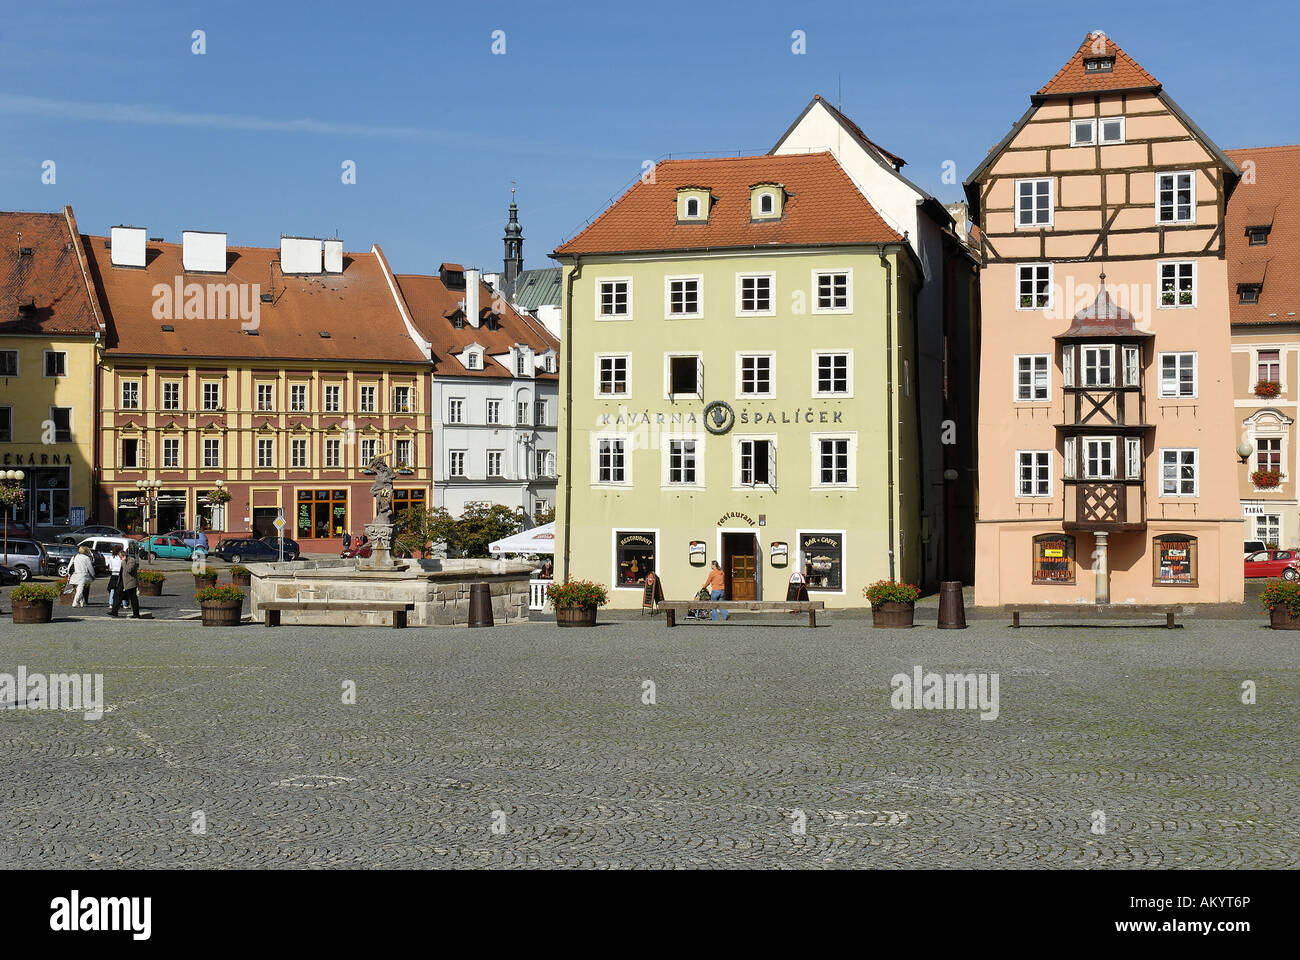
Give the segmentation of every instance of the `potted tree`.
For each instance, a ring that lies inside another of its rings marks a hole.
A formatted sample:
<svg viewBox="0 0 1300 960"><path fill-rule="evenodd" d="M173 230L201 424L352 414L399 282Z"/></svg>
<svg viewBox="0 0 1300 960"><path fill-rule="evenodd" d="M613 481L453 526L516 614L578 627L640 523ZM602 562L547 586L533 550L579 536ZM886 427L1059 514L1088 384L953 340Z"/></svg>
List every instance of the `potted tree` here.
<svg viewBox="0 0 1300 960"><path fill-rule="evenodd" d="M1273 629L1300 630L1300 580L1292 581L1281 579L1270 579L1260 594L1260 602L1270 613L1270 624Z"/></svg>
<svg viewBox="0 0 1300 960"><path fill-rule="evenodd" d="M598 608L608 603L608 592L604 585L585 580L571 580L561 583L552 583L547 588L547 595L555 610L557 625L561 627L587 627L595 625Z"/></svg>
<svg viewBox="0 0 1300 960"><path fill-rule="evenodd" d="M57 585L25 583L14 588L10 596L13 623L49 623L52 619L54 601L58 600L61 590Z"/></svg>
<svg viewBox="0 0 1300 960"><path fill-rule="evenodd" d="M229 572L231 576L232 584L239 586L251 586L251 572L247 567L240 565L236 565L229 568Z"/></svg>
<svg viewBox="0 0 1300 960"><path fill-rule="evenodd" d="M195 592L195 599L200 603L203 626L238 626L242 618L242 606L245 595L243 591L231 584L225 584L218 586L206 586Z"/></svg>
<svg viewBox="0 0 1300 960"><path fill-rule="evenodd" d="M869 602L872 608L873 626L877 628L897 628L913 626L915 601L920 597L920 589L913 585L892 580L879 580L863 589L863 595Z"/></svg>
<svg viewBox="0 0 1300 960"><path fill-rule="evenodd" d="M163 583L167 577L161 571L150 569L140 569L137 574L138 592L140 596L161 596Z"/></svg>

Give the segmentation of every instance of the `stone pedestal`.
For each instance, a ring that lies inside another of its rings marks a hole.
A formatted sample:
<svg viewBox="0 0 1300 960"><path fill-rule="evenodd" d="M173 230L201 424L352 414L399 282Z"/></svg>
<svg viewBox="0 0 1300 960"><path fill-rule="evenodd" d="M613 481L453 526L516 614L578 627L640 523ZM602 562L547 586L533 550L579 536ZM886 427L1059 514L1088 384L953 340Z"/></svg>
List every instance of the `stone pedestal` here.
<svg viewBox="0 0 1300 960"><path fill-rule="evenodd" d="M387 571L404 568L404 564L397 563L392 557L392 544L395 526L387 523L369 523L364 526L367 541L371 547L371 557L357 558L356 566L359 570L370 571Z"/></svg>

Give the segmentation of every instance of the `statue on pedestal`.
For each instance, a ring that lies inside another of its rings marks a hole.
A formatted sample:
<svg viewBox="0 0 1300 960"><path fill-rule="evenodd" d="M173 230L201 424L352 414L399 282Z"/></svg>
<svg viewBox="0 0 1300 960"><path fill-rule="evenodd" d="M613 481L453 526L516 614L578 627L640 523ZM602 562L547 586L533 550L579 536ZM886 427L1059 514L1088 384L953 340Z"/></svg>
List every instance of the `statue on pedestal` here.
<svg viewBox="0 0 1300 960"><path fill-rule="evenodd" d="M393 524L394 520L392 504L394 490L393 482L397 474L384 458L390 453L386 451L377 455L370 460L366 469L375 473L377 477L369 490L375 499L375 523Z"/></svg>

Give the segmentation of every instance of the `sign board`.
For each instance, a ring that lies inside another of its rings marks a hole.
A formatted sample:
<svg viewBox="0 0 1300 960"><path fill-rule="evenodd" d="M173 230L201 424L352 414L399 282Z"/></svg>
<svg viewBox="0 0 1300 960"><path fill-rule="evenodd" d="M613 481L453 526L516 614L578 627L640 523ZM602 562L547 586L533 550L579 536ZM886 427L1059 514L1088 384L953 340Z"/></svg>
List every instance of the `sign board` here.
<svg viewBox="0 0 1300 960"><path fill-rule="evenodd" d="M83 506L72 506L69 511L69 523L71 527L75 529L86 525L87 512L87 508Z"/></svg>
<svg viewBox="0 0 1300 960"><path fill-rule="evenodd" d="M770 544L770 560L772 565L778 567L785 567L788 563L788 543L780 541L775 541Z"/></svg>
<svg viewBox="0 0 1300 960"><path fill-rule="evenodd" d="M275 520L273 524L282 537L283 534L283 530L286 525L286 522L281 514Z"/></svg>
<svg viewBox="0 0 1300 960"><path fill-rule="evenodd" d="M692 540L689 544L689 562L693 564L702 564L706 562L707 548L704 541L696 540Z"/></svg>

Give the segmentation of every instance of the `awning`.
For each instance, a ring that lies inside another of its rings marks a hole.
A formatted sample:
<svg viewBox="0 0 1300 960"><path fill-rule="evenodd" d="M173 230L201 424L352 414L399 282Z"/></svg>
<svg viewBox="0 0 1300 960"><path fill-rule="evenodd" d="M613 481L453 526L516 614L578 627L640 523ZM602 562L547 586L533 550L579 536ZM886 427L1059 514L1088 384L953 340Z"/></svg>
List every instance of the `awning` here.
<svg viewBox="0 0 1300 960"><path fill-rule="evenodd" d="M555 522L548 523L490 543L489 550L491 554L555 554Z"/></svg>

